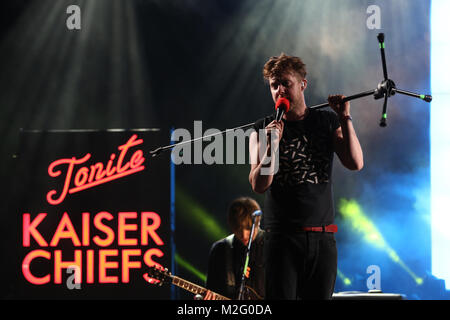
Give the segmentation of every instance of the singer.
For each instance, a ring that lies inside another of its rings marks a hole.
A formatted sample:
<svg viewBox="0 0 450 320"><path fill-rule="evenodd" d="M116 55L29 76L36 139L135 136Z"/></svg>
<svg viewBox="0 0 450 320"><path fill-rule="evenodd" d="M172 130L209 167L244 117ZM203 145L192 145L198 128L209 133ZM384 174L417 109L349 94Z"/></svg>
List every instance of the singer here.
<svg viewBox="0 0 450 320"><path fill-rule="evenodd" d="M283 54L270 58L263 67L263 77L268 81L273 100L276 104L277 114L258 120L255 124L256 131L265 128L266 133L275 137L271 148L261 145L257 133L251 133L249 149L252 157L259 155L259 149L264 148L268 150L251 165L249 180L253 190L258 193L265 193L264 211L262 225L265 230L265 259L266 299L330 299L333 293L337 270L337 252L334 234L337 230L334 220L334 207L332 189L332 169L335 152L343 165L350 170L361 170L363 166L363 153L352 123L349 101L344 103L342 95L329 95L328 100L332 111L310 109L306 106L304 93L308 85L306 66L300 58ZM279 170L272 174L266 174L262 168L268 165L264 158L272 152L278 152Z"/></svg>

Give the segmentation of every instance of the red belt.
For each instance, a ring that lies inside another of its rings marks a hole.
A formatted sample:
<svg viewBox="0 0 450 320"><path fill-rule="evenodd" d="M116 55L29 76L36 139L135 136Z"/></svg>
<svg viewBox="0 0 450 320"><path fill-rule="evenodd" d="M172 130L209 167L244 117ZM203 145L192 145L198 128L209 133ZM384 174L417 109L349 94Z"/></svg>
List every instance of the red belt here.
<svg viewBox="0 0 450 320"><path fill-rule="evenodd" d="M319 227L301 227L300 230L303 231L322 232L327 232L336 233L338 230L337 225L332 224L332 225L323 226Z"/></svg>
<svg viewBox="0 0 450 320"><path fill-rule="evenodd" d="M293 233L305 231L308 232L322 232L335 233L339 230L338 229L337 225L331 224L331 225L316 227L292 227L284 228L280 227L276 228L272 228L264 229L268 232L295 232Z"/></svg>

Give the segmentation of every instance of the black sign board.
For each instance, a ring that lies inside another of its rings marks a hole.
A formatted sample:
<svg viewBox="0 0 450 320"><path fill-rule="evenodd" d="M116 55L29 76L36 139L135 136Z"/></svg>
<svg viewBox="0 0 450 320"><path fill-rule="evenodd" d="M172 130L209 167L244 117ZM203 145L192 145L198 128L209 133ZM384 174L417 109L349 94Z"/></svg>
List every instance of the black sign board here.
<svg viewBox="0 0 450 320"><path fill-rule="evenodd" d="M21 131L19 152L16 156L16 166L12 169L13 185L9 199L10 204L3 218L5 231L2 235L4 265L7 269L2 296L7 298L54 299L170 299L170 287L160 287L149 284L144 277L148 267L154 264L170 268L173 260L171 223L174 219L171 204L173 200L170 154L163 154L152 159L147 152L160 145L167 144L169 134L156 129L140 130L106 130L54 131Z"/></svg>

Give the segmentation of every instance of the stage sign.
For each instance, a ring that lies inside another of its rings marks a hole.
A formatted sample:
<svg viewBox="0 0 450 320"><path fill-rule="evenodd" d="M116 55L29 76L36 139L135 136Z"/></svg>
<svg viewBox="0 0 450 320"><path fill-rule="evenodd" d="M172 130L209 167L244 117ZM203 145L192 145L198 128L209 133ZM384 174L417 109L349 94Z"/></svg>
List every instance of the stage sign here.
<svg viewBox="0 0 450 320"><path fill-rule="evenodd" d="M140 130L39 132L21 132L19 152L16 157L15 186L12 193L13 206L8 209L6 244L3 260L8 261L6 296L11 298L68 299L170 299L170 288L151 285L142 278L149 266L157 265L170 267L172 262L171 245L171 197L170 154L164 154L154 158L149 158L148 151L167 143L169 135L156 129Z"/></svg>

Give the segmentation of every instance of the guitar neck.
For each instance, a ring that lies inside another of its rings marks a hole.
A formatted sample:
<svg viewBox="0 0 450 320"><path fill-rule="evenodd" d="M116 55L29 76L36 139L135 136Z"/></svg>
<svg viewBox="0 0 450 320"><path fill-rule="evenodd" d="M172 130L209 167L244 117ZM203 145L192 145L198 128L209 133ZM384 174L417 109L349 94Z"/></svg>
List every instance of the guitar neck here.
<svg viewBox="0 0 450 320"><path fill-rule="evenodd" d="M176 276L173 276L172 280L172 284L173 284L194 294L199 294L203 296L206 294L207 289L203 287L197 285L193 283ZM219 300L230 300L230 299L226 297L216 293L213 293L216 295L216 299Z"/></svg>

